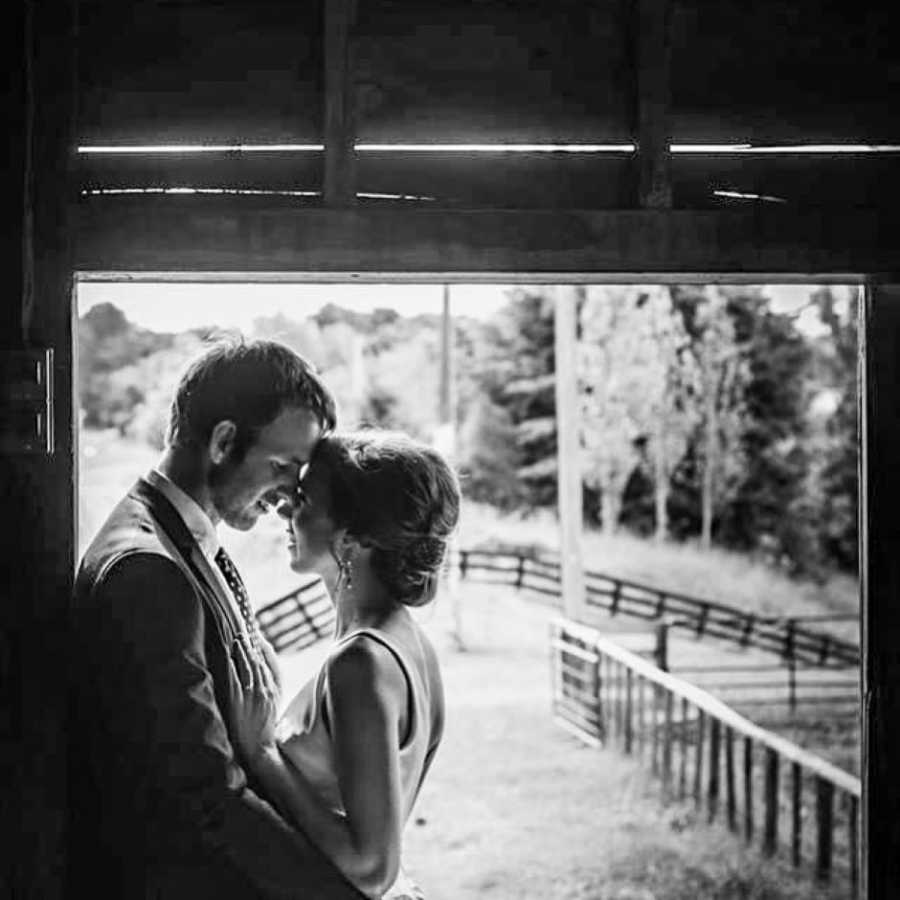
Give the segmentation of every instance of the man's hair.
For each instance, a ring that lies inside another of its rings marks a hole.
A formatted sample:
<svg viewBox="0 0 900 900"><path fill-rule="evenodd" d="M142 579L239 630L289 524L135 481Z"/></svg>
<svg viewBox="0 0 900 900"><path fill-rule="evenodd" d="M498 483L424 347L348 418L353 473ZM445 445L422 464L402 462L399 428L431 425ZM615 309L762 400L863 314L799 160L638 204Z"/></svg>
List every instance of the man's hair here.
<svg viewBox="0 0 900 900"><path fill-rule="evenodd" d="M308 408L318 421L324 434L336 427L335 399L316 373L313 366L285 345L273 341L236 338L220 341L191 363L180 379L171 407L166 437L167 447L206 446L215 425L224 420L233 421L237 427L234 450L235 458L240 460L255 440L260 430L275 419L285 408Z"/></svg>

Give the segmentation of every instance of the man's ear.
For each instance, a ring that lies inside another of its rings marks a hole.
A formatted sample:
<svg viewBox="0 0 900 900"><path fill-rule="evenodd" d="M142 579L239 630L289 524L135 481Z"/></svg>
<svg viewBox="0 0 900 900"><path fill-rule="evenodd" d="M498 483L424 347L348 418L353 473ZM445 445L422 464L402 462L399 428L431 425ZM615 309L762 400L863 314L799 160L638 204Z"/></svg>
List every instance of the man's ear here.
<svg viewBox="0 0 900 900"><path fill-rule="evenodd" d="M213 427L208 444L208 454L212 463L218 465L224 462L228 457L233 449L237 430L236 424L230 420L224 420L219 422Z"/></svg>

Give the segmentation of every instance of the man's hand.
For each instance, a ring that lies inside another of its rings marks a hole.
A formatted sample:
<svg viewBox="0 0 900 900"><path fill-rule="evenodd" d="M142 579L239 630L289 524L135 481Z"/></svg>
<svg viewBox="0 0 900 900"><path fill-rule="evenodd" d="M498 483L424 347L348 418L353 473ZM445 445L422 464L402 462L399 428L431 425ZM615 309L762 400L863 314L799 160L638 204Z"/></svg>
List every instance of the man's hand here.
<svg viewBox="0 0 900 900"><path fill-rule="evenodd" d="M234 641L229 659L229 673L231 681L232 708L231 713L233 735L235 743L248 763L262 748L275 745L275 728L280 691L268 664L258 653L246 647L240 638Z"/></svg>

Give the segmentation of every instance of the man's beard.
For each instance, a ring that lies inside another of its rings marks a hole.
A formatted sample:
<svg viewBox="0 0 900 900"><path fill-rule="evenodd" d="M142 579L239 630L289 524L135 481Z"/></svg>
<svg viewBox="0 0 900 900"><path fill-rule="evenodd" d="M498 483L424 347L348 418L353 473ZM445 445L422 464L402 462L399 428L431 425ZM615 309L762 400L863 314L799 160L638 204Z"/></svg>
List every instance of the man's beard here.
<svg viewBox="0 0 900 900"><path fill-rule="evenodd" d="M208 484L211 498L214 506L221 520L231 527L241 530L247 530L252 527L258 517L252 515L246 504L237 505L229 502L229 497L235 498L228 490L229 482L233 480L238 464L227 458L223 463L213 464L208 474Z"/></svg>

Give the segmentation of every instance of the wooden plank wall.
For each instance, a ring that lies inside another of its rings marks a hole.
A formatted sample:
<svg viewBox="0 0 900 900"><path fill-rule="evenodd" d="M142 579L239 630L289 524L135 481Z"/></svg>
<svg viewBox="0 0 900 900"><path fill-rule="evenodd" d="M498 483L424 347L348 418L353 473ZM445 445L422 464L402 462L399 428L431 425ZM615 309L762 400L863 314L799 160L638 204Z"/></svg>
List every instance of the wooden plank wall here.
<svg viewBox="0 0 900 900"><path fill-rule="evenodd" d="M0 691L14 706L12 742L17 754L2 770L3 789L4 848L0 876L0 894L19 898L59 898L64 889L65 761L66 620L75 564L75 495L72 332L72 231L67 216L73 183L68 173L74 136L74 4L61 0L16 0L4 7L5 41L9 43L9 59L20 62L5 98L10 154L4 176L10 199L3 206L3 255L6 279L1 350L52 347L54 354L54 414L55 448L52 456L0 454L0 506L3 516L0 588L0 632L14 650L16 680L1 687ZM8 753L10 734L0 736Z"/></svg>

